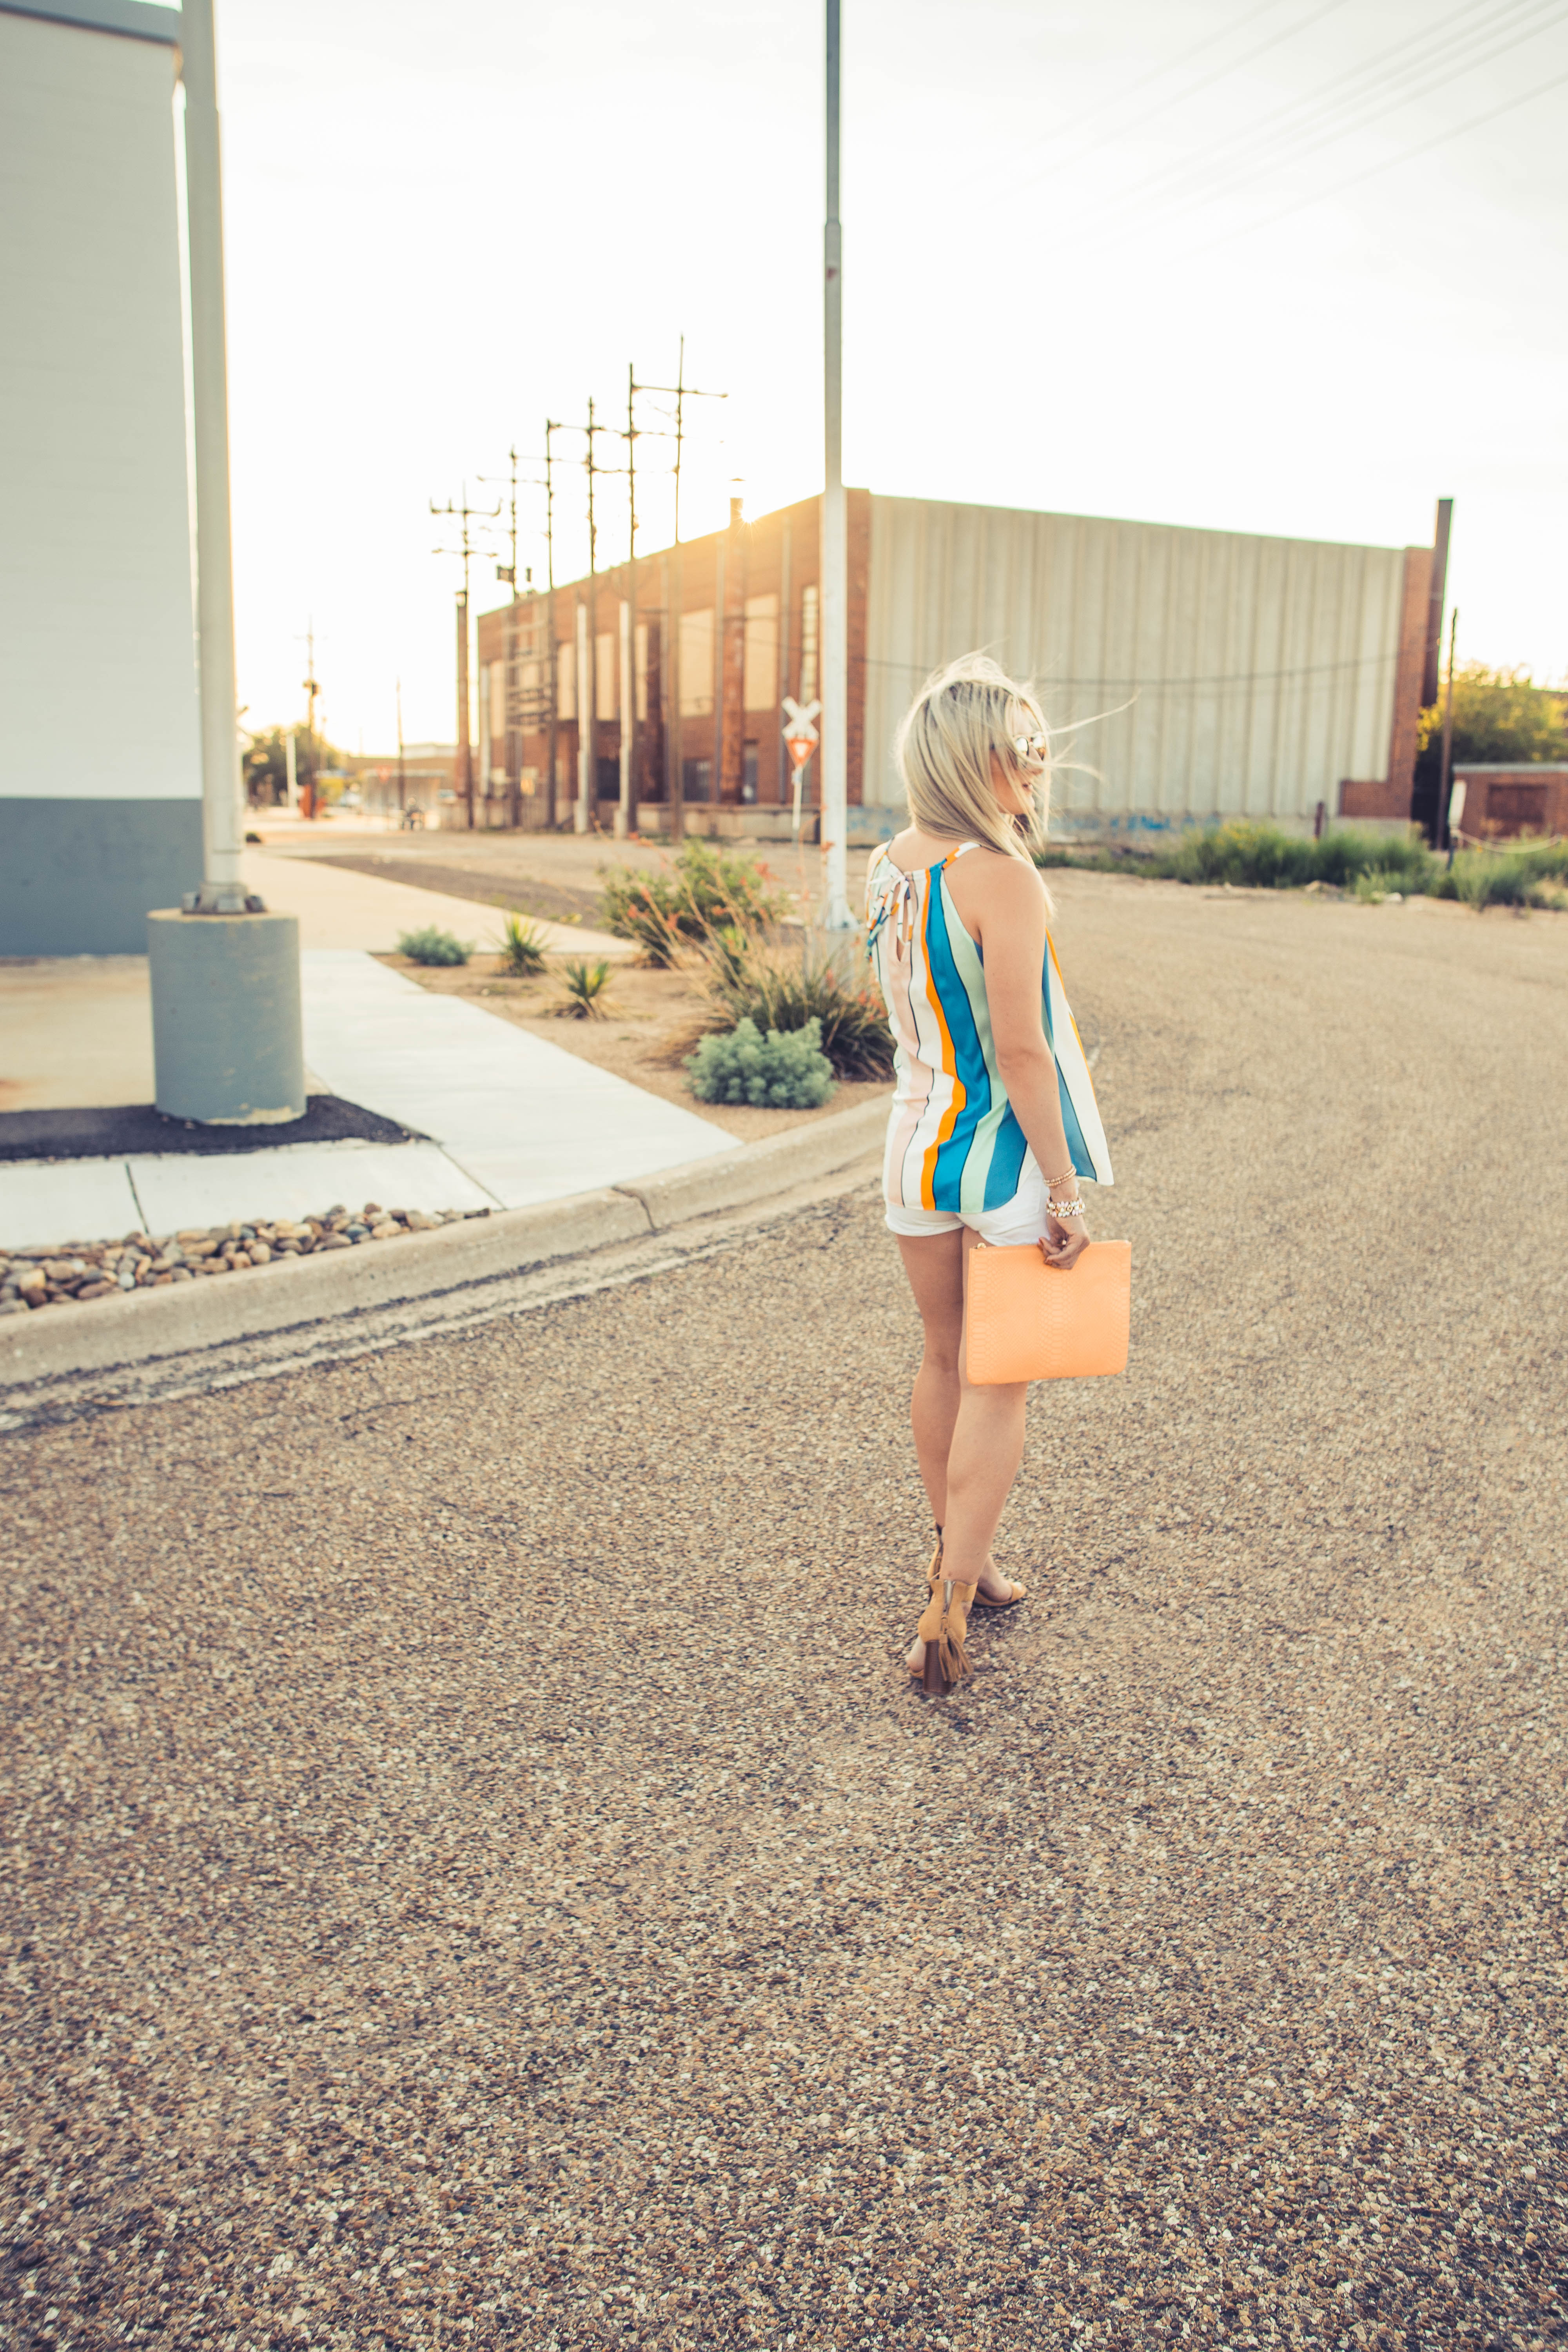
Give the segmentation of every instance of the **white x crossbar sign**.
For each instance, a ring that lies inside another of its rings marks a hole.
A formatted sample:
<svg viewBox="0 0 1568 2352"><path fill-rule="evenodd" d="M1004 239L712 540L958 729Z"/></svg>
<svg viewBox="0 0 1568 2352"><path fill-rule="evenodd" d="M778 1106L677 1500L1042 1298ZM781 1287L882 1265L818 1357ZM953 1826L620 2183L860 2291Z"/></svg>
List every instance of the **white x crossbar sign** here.
<svg viewBox="0 0 1568 2352"><path fill-rule="evenodd" d="M814 744L818 739L817 730L813 723L821 711L821 701L815 699L804 708L786 696L781 704L786 718L783 731L786 738L809 738Z"/></svg>

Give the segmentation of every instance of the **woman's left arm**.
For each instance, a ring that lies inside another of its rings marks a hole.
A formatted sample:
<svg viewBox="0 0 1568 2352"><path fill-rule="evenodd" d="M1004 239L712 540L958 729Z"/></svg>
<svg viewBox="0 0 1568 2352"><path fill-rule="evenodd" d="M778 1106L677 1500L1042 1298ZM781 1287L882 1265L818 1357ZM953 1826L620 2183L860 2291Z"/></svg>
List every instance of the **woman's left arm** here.
<svg viewBox="0 0 1568 2352"><path fill-rule="evenodd" d="M976 919L973 927L983 950L987 1003L999 1073L1026 1139L1045 1177L1060 1179L1072 1167L1061 1110L1058 1076L1055 1057L1045 1035L1042 983L1047 949L1047 909L1044 891L1033 868L1017 860L989 856L974 877ZM1069 1268L1087 1246L1089 1236L1082 1217L1064 1218L1052 1214L1048 1223L1047 1255L1055 1265ZM1056 1188L1075 1198L1079 1187L1072 1181Z"/></svg>

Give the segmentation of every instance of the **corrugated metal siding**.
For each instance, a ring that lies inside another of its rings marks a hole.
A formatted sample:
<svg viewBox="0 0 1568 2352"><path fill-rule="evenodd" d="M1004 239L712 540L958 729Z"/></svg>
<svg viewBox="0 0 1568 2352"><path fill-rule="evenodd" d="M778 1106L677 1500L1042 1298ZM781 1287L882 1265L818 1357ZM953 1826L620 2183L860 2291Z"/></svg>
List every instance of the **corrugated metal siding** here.
<svg viewBox="0 0 1568 2352"><path fill-rule="evenodd" d="M1040 688L1053 729L1115 710L1079 734L1069 754L1096 772L1058 775L1054 817L1154 826L1232 814L1307 820L1321 799L1333 808L1342 777L1381 777L1387 769L1403 585L1403 551L1282 540L1123 521L873 497L868 619L866 801L897 804L902 797L891 755L892 734L913 689L941 661L979 646Z"/></svg>

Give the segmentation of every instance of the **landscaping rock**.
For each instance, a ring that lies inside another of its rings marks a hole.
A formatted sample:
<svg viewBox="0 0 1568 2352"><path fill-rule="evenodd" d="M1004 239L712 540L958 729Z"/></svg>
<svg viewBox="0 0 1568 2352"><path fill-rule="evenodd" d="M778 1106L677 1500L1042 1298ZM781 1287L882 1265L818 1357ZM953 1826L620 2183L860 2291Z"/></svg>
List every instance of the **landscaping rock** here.
<svg viewBox="0 0 1568 2352"><path fill-rule="evenodd" d="M372 1202L362 1216L340 1209L302 1219L249 1220L207 1228L186 1228L161 1239L138 1234L118 1242L12 1251L0 1260L0 1311L20 1314L43 1306L125 1295L225 1273L260 1271L276 1260L387 1241L461 1219L465 1213L389 1210Z"/></svg>

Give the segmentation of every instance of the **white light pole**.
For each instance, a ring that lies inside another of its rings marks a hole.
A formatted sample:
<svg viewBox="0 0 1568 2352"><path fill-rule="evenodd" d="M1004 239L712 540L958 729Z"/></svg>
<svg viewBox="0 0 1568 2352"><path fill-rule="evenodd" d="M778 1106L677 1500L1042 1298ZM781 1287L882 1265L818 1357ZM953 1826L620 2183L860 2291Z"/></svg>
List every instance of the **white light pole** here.
<svg viewBox="0 0 1568 2352"><path fill-rule="evenodd" d="M181 12L182 79L184 82L195 469L200 707L204 803L204 880L195 906L201 912L245 912L233 602L220 141L216 92L213 0L185 0Z"/></svg>
<svg viewBox="0 0 1568 2352"><path fill-rule="evenodd" d="M847 510L842 469L842 242L839 217L840 0L826 0L826 211L824 243L825 298L825 482L821 531L822 688L822 833L825 889L824 925L830 931L853 928L847 898Z"/></svg>
<svg viewBox="0 0 1568 2352"><path fill-rule="evenodd" d="M243 835L234 635L220 149L212 0L184 0L180 26L184 131L196 520L198 686L204 809L204 871L201 887L184 897L180 909L153 910L147 919L157 1109L166 1117L211 1125L289 1124L302 1118L306 1106L297 918L266 912L259 898L247 897L241 871Z"/></svg>

